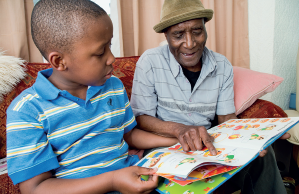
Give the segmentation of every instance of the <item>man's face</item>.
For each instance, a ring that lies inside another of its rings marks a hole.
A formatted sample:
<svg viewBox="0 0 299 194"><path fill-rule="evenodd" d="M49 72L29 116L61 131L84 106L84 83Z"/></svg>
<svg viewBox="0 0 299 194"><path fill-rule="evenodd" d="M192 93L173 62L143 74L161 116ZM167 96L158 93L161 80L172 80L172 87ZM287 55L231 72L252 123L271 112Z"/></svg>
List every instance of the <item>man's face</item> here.
<svg viewBox="0 0 299 194"><path fill-rule="evenodd" d="M192 20L186 21L175 25L168 28L166 32L164 33L169 45L170 51L174 56L178 63L190 71L194 71L195 72L201 70L201 65L200 60L206 43L207 37L207 33L204 24L203 19L194 19Z"/></svg>
<svg viewBox="0 0 299 194"><path fill-rule="evenodd" d="M112 64L115 60L115 59L110 49L111 41L113 34L113 28L112 23L109 16L104 15L99 18L94 23L85 25L87 28L85 36L81 39L73 44L73 48L71 52L65 55L65 59L68 70L65 75L66 75L68 81L74 83L90 86L97 86L102 85L111 77L113 69Z"/></svg>

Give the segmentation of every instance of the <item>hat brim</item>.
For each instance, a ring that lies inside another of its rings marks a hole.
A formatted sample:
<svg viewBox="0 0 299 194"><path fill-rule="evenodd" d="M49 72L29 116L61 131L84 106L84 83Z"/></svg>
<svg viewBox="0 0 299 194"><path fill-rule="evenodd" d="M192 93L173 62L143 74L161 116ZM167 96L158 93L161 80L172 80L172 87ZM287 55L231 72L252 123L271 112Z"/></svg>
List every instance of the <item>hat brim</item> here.
<svg viewBox="0 0 299 194"><path fill-rule="evenodd" d="M158 33L162 33L164 29L165 29L176 24L186 21L199 18L205 18L205 20L206 22L212 19L213 15L213 10L209 9L205 9L205 10L192 11L192 12L181 14L174 17L172 17L163 21L162 21L153 27L154 31Z"/></svg>

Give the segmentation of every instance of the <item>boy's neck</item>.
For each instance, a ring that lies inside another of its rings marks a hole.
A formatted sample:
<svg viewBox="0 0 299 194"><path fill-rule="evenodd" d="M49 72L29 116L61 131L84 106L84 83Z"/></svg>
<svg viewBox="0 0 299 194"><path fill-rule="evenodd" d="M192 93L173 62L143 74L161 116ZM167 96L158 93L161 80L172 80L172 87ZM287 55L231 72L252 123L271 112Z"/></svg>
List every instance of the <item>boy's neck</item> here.
<svg viewBox="0 0 299 194"><path fill-rule="evenodd" d="M57 76L57 72L56 74L54 70L52 74L48 79L48 80L57 88L61 90L65 90L69 92L72 95L81 99L85 100L86 98L86 97L88 86L79 84L77 83L71 82L65 79L61 76Z"/></svg>

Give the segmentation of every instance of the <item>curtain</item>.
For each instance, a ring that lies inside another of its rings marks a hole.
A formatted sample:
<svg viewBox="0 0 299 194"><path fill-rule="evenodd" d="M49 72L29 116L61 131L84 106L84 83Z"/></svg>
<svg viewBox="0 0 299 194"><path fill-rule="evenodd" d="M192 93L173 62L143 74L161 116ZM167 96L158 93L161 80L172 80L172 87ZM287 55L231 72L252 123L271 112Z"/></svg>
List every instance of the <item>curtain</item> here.
<svg viewBox="0 0 299 194"><path fill-rule="evenodd" d="M205 8L214 10L214 15L212 20L206 23L206 26L208 34L207 47L216 52L223 54L235 66L250 68L249 59L249 49L248 26L248 9L247 0L201 0ZM119 24L121 26L120 35L121 47L124 56L140 56L145 50L159 46L160 43L165 40L164 34L159 34L154 32L153 27L155 25L160 21L160 14L164 0L118 0L120 17Z"/></svg>
<svg viewBox="0 0 299 194"><path fill-rule="evenodd" d="M124 56L140 56L146 49L157 47L159 43L165 40L164 34L158 34L153 30L153 26L159 22L160 18L160 14L163 4L163 0L119 0L119 10L120 20L119 20L121 27L120 35L122 43L123 48L122 48Z"/></svg>
<svg viewBox="0 0 299 194"><path fill-rule="evenodd" d="M205 8L214 10L214 14L212 20L206 23L206 27L208 35L207 46L208 48L225 56L235 66L250 68L249 48L248 25L248 7L247 0L201 0Z"/></svg>
<svg viewBox="0 0 299 194"><path fill-rule="evenodd" d="M31 35L30 22L31 14L33 7L33 0L0 0L0 21L1 25L0 32L0 50L5 51L5 55L13 56L21 58L29 62L43 62L42 56L34 44Z"/></svg>

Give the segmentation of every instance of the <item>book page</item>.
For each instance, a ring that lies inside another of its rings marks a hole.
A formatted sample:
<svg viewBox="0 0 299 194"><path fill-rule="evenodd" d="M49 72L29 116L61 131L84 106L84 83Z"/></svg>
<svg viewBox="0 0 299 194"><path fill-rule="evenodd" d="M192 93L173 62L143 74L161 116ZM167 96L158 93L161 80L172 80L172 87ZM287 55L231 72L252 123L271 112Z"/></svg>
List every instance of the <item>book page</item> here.
<svg viewBox="0 0 299 194"><path fill-rule="evenodd" d="M292 118L277 118L255 119L246 119L230 120L222 124L212 128L208 130L208 133L215 138L214 145L218 146L219 145L224 146L228 145L237 147L250 148L259 151L262 149L264 144L277 135L284 131L295 123L298 122L298 118L294 117Z"/></svg>
<svg viewBox="0 0 299 194"><path fill-rule="evenodd" d="M230 166L241 166L246 164L252 160L262 149L265 144L269 144L276 139L278 135L283 133L294 125L299 122L299 118L295 117L291 118L278 118L256 119L246 119L230 120L222 124L208 130L209 134L215 138L213 144L215 147L217 152L217 156L212 156L206 147L199 151L184 152L180 144L179 143L170 147L156 150L150 153L135 165L151 168L156 167L158 168L157 174L166 175L171 175L183 178L187 178L192 171L200 167L207 165L213 165L220 164Z"/></svg>
<svg viewBox="0 0 299 194"><path fill-rule="evenodd" d="M256 150L244 148L239 148L230 146L222 147L215 147L217 152L217 156L212 156L209 151L206 147L200 151L188 152L184 152L180 144L179 143L175 145L168 148L159 149L148 154L140 161L136 165L144 167L151 168L158 167L157 175L161 174L165 175L170 174L176 176L185 178L195 169L201 166L208 165L218 164L222 164L230 166L239 166L247 163L250 159L256 155Z"/></svg>

